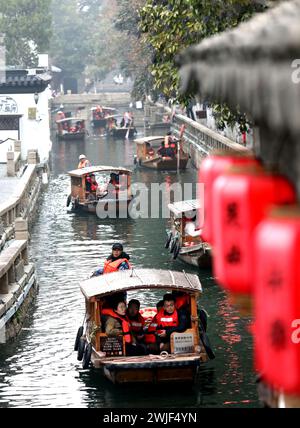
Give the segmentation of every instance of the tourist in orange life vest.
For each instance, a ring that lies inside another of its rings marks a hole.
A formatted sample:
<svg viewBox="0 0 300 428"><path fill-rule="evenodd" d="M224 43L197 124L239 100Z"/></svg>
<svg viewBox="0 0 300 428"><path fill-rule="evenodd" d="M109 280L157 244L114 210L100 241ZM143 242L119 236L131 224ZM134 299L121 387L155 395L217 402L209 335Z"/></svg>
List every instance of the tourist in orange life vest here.
<svg viewBox="0 0 300 428"><path fill-rule="evenodd" d="M167 132L169 133L166 135L164 143L165 143L166 155L167 156L173 158L176 156L177 149L176 142L175 138L173 137L171 132Z"/></svg>
<svg viewBox="0 0 300 428"><path fill-rule="evenodd" d="M162 156L160 157L164 157L166 156L166 152L165 143L164 140L161 144L161 146L157 151L157 155Z"/></svg>
<svg viewBox="0 0 300 428"><path fill-rule="evenodd" d="M107 274L119 271L127 270L131 268L131 266L129 262L130 258L128 254L123 251L123 245L119 243L117 243L113 245L112 249L112 253L107 259L104 264L104 268L99 268L94 272L92 276L98 276L103 274Z"/></svg>
<svg viewBox="0 0 300 428"><path fill-rule="evenodd" d="M147 156L152 156L150 157L154 156L155 153L153 148L149 142L147 142L146 145L146 152Z"/></svg>
<svg viewBox="0 0 300 428"><path fill-rule="evenodd" d="M119 301L114 303L112 309L104 309L101 314L107 317L105 324L105 332L108 337L114 337L122 335L125 337L126 353L127 356L144 355L146 354L146 349L142 346L136 343L136 339L132 333L130 323L128 318L126 314L126 303L123 301Z"/></svg>
<svg viewBox="0 0 300 428"><path fill-rule="evenodd" d="M130 322L131 328L131 330L134 336L137 340L139 342L143 341L144 337L144 333L143 329L145 324L145 320L142 316L139 311L140 309L140 303L137 299L133 299L129 302L127 312L127 316Z"/></svg>
<svg viewBox="0 0 300 428"><path fill-rule="evenodd" d="M147 345L148 349L151 353L155 353L158 351L157 346L157 338L156 333L158 325L157 322L157 316L159 312L163 309L164 305L164 301L162 300L158 302L156 306L157 310L157 314L153 317L150 323L146 328L145 333L145 338L144 340Z"/></svg>
<svg viewBox="0 0 300 428"><path fill-rule="evenodd" d="M92 166L90 162L83 153L79 156L79 160L78 169L82 169L87 167L91 167Z"/></svg>
<svg viewBox="0 0 300 428"><path fill-rule="evenodd" d="M99 186L96 180L96 178L94 174L90 174L90 175L86 177L86 192L88 192L88 199L91 200L96 200Z"/></svg>
<svg viewBox="0 0 300 428"><path fill-rule="evenodd" d="M163 308L157 315L157 333L159 350L160 352L165 351L170 352L170 337L173 332L184 332L187 328L188 322L187 318L184 312L177 310L175 306L175 297L171 294L166 294L164 297L164 304Z"/></svg>

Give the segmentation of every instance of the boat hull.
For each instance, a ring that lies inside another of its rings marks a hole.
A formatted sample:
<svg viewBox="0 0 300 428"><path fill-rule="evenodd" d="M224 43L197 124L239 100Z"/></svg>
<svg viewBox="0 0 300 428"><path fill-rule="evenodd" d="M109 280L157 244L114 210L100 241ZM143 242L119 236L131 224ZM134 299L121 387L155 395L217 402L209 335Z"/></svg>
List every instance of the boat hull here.
<svg viewBox="0 0 300 428"><path fill-rule="evenodd" d="M93 127L96 128L105 128L107 125L107 119L97 119L96 121L96 119L91 121Z"/></svg>
<svg viewBox="0 0 300 428"><path fill-rule="evenodd" d="M107 217L112 218L115 216L123 218L123 215L128 215L128 208L130 203L132 202L133 198L132 199L122 200L123 201L107 200L91 201L89 202L72 204L72 212L85 212L98 215L103 212L104 213L109 211L110 215L107 215Z"/></svg>
<svg viewBox="0 0 300 428"><path fill-rule="evenodd" d="M140 166L145 168L154 169L162 171L167 170L172 171L176 171L178 168L178 163L177 159L163 160L165 159L160 159L158 160L149 161L144 161L142 160L139 162ZM179 168L181 170L185 170L187 167L188 161L188 157L185 157L180 159Z"/></svg>
<svg viewBox="0 0 300 428"><path fill-rule="evenodd" d="M208 269L212 267L212 257L211 252L210 250L202 251L204 250L199 250L194 252L183 254L179 253L179 254L178 258L185 263L186 263L195 267L203 269Z"/></svg>
<svg viewBox="0 0 300 428"><path fill-rule="evenodd" d="M163 360L158 355L156 361L148 357L150 356L129 358L121 362L116 359L112 359L112 361L102 361L96 358L95 352L92 356L92 365L96 368L102 369L104 376L114 384L144 383L149 384L160 384L173 382L180 383L194 383L201 363L201 356L174 356L174 358Z"/></svg>
<svg viewBox="0 0 300 428"><path fill-rule="evenodd" d="M86 135L85 131L84 133L69 133L62 135L58 135L58 139L60 140L71 141L83 141L85 139Z"/></svg>
<svg viewBox="0 0 300 428"><path fill-rule="evenodd" d="M118 139L125 139L127 135L128 131L128 128L113 128L115 129L111 129L108 134L109 134L110 137ZM133 138L137 132L135 128L131 128L129 131L128 139L129 138Z"/></svg>

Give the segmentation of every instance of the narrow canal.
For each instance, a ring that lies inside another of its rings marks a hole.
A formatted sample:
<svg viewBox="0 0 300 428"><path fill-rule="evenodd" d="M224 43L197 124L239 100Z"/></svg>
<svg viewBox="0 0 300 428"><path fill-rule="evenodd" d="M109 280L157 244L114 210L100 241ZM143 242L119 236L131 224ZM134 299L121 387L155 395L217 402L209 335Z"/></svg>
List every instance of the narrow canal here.
<svg viewBox="0 0 300 428"><path fill-rule="evenodd" d="M149 387L141 386L119 387L112 385L95 370L83 371L73 351L75 335L84 315L84 301L79 290L79 281L87 278L91 271L110 253L111 245L116 241L123 242L127 251L131 254L133 264L137 267L169 268L197 273L194 269L173 260L164 248L167 219L111 220L102 220L92 215L75 215L67 212L66 199L69 192L69 180L65 173L77 165L79 155L84 152L93 163L98 164L133 167L134 146L132 142L114 141L91 137L84 142L55 142L53 148L51 182L41 201L35 225L31 233L31 256L36 264L40 288L38 296L25 328L15 343L0 347L0 407L124 407L128 408L149 407L255 407L259 405L256 391L255 378L252 368L252 340L247 331L248 322L240 318L229 305L225 295L214 282L209 271L199 272L204 292L202 304L209 314L209 335L217 358L201 369L199 379L194 388L186 389L180 387ZM185 183L195 182L197 177L195 169L190 169L179 175L175 173L159 173L151 171L134 171L133 182L165 182L169 184L178 181Z"/></svg>

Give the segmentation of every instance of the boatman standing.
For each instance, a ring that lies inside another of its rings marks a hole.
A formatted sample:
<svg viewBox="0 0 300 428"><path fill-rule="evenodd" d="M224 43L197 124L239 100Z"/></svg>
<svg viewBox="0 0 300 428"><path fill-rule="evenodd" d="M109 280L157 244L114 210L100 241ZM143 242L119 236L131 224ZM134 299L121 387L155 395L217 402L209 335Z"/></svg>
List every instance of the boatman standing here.
<svg viewBox="0 0 300 428"><path fill-rule="evenodd" d="M91 167L92 166L90 162L83 153L79 156L79 160L78 169L82 169L87 167Z"/></svg>
<svg viewBox="0 0 300 428"><path fill-rule="evenodd" d="M101 275L129 269L131 268L130 262L129 264L130 256L126 253L124 252L123 245L119 243L117 243L113 245L112 249L112 253L107 259L104 264L104 268L99 268L94 272L92 276L97 276Z"/></svg>

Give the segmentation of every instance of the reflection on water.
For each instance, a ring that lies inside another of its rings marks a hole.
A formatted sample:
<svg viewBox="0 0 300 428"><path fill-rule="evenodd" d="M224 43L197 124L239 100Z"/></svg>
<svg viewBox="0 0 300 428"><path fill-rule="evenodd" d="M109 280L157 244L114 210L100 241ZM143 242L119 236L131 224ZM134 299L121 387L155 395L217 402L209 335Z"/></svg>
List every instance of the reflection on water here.
<svg viewBox="0 0 300 428"><path fill-rule="evenodd" d="M16 342L0 348L0 407L18 407L22 406L39 407L166 407L175 406L184 407L257 406L258 404L252 369L252 344L250 336L246 332L247 321L241 320L228 304L226 296L214 283L210 272L204 271L199 274L204 290L202 304L209 313L209 333L217 358L201 369L196 385L192 388L128 386L118 387L105 380L97 370L83 371L73 351L74 341L78 326L82 323L84 315L84 302L78 286L80 281L86 279L90 273L110 252L112 244L116 241L124 242L126 251L131 254L134 266L141 267L167 268L195 272L193 268L171 259L164 247L167 219L139 220L101 220L92 215L67 213L66 200L71 186L66 171L76 168L79 154L84 153L94 164L133 167L134 144L130 142L107 140L98 137L89 139L85 142L55 142L52 156L53 174L49 187L42 198L36 222L32 230L31 257L36 262L40 291L25 328ZM196 181L196 172L191 168L179 176L175 173L160 173L144 170L134 171L133 182L165 182L170 185L178 180L184 183ZM140 297L147 304L156 302L159 296L149 292Z"/></svg>

